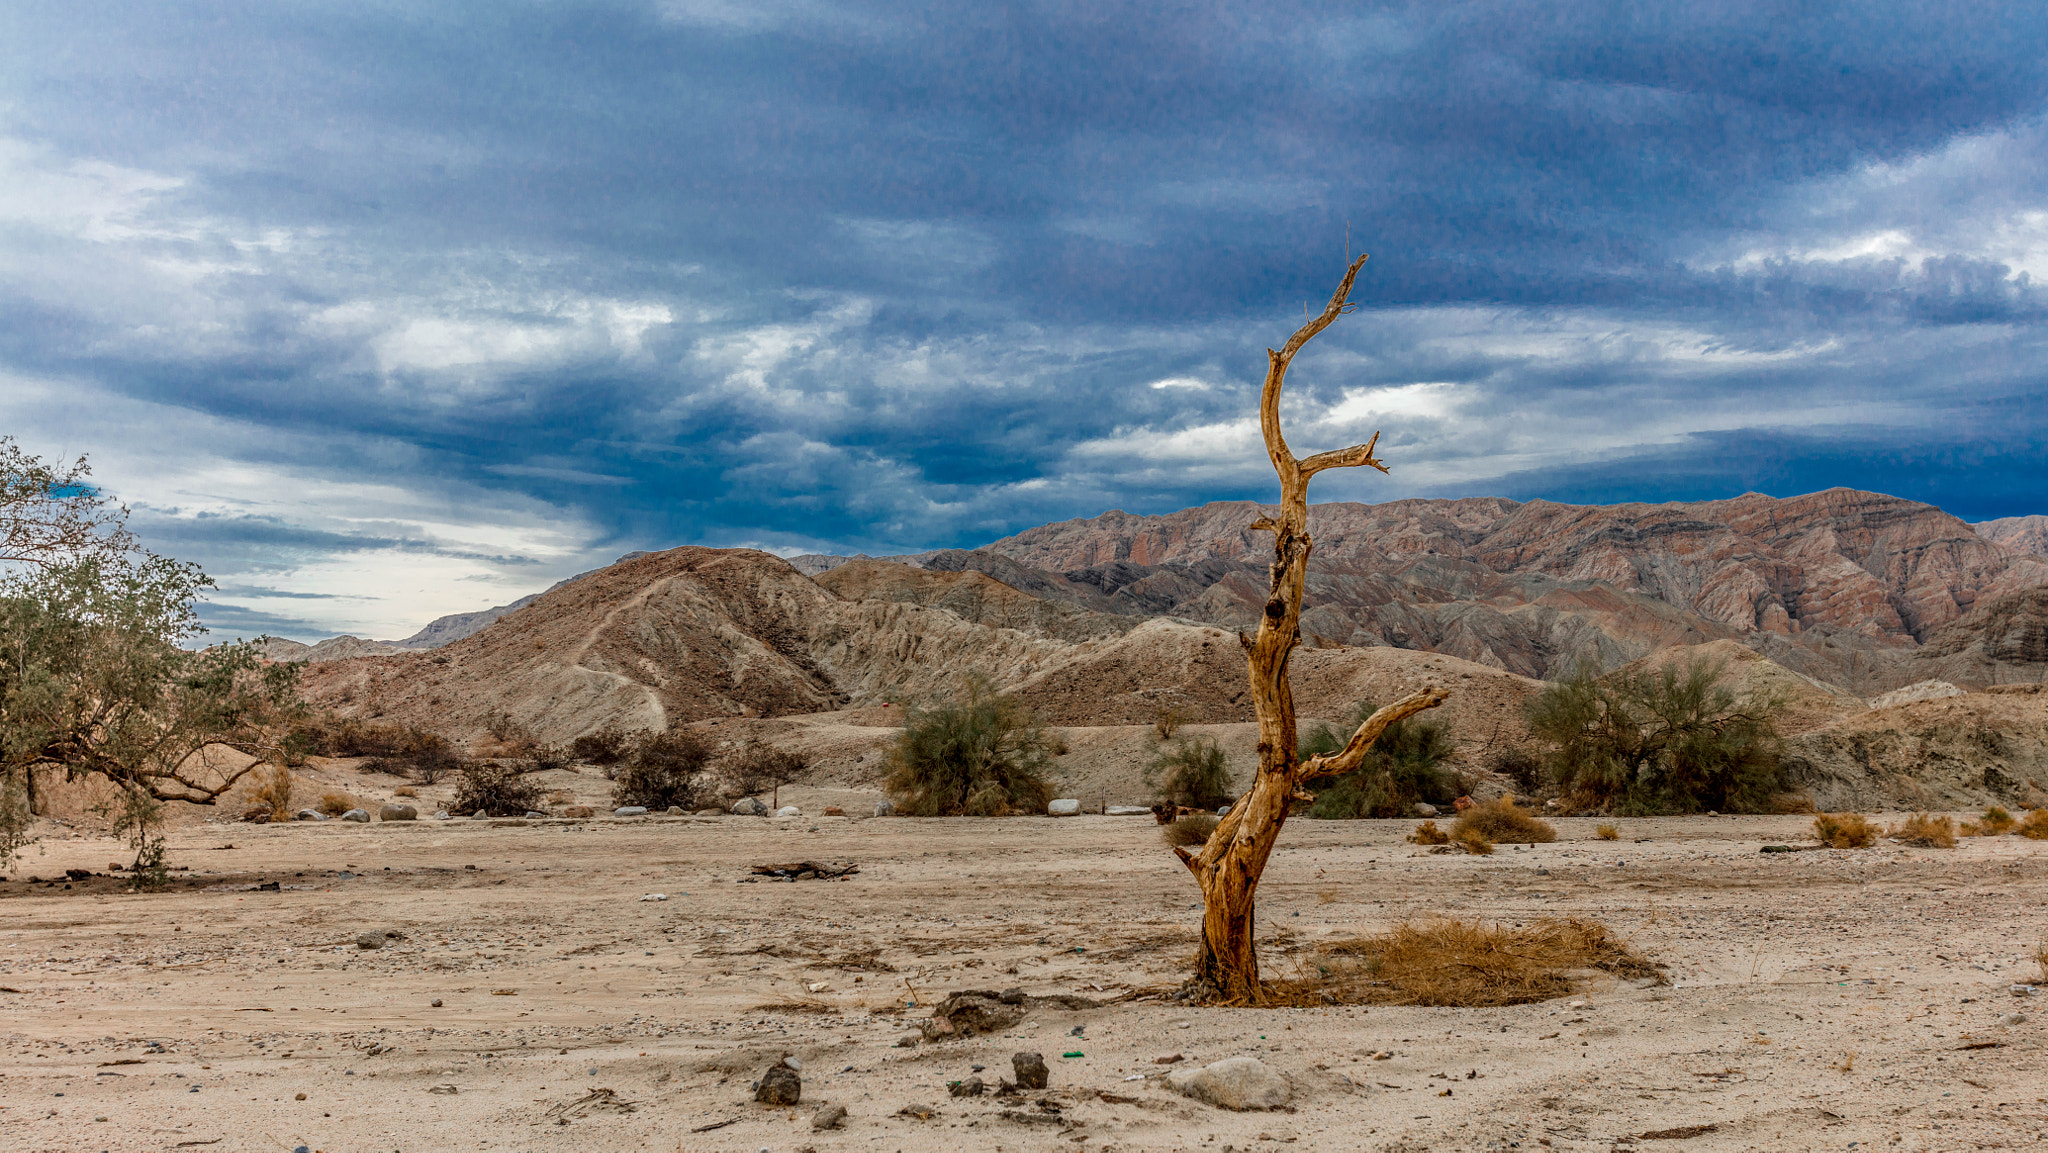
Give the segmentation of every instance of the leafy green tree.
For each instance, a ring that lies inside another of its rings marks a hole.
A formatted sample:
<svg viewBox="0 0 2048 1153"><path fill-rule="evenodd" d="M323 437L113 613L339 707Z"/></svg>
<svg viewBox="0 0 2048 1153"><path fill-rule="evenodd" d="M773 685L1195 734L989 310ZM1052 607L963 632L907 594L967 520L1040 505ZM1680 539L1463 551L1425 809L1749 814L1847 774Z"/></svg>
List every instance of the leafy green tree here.
<svg viewBox="0 0 2048 1153"><path fill-rule="evenodd" d="M1552 745L1548 771L1566 795L1581 803L1635 814L1700 810L1765 812L1783 786L1782 739L1778 726L1785 702L1769 693L1737 693L1723 683L1726 662L1703 658L1669 662L1659 669L1625 669L1604 677L1584 664L1569 679L1548 686L1524 707L1531 733Z"/></svg>
<svg viewBox="0 0 2048 1153"><path fill-rule="evenodd" d="M906 710L905 727L891 758L891 771L885 783L899 811L912 816L968 815L994 816L1042 810L1052 795L1045 774L1057 745L1014 698L997 692L984 676L969 673L956 699Z"/></svg>
<svg viewBox="0 0 2048 1153"><path fill-rule="evenodd" d="M1418 800L1442 805L1453 800L1456 787L1441 767L1454 751L1448 724L1409 718L1392 723L1377 737L1359 768L1320 790L1307 815L1320 819L1348 819L1406 816ZM1299 742L1300 759L1338 752L1357 728L1376 710L1370 701L1361 701L1354 707L1341 732L1321 723Z"/></svg>
<svg viewBox="0 0 2048 1153"><path fill-rule="evenodd" d="M1160 751L1145 770L1144 777L1162 803L1178 806L1214 810L1234 800L1233 780L1225 755L1212 737L1175 740L1172 747Z"/></svg>

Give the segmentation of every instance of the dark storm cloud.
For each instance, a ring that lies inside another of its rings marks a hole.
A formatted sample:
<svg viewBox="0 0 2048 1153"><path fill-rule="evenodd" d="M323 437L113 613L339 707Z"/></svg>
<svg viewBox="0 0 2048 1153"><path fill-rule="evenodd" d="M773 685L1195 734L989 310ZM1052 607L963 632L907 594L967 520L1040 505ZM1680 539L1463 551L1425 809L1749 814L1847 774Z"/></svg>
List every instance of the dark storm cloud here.
<svg viewBox="0 0 2048 1153"><path fill-rule="evenodd" d="M632 548L687 542L874 551L976 543L1046 519L1266 494L1249 414L1264 348L1328 291L1348 245L1375 253L1357 293L1364 306L1303 356L1289 411L1318 445L1388 431L1394 478L1325 478L1319 496L1372 499L1451 491L1656 499L1847 483L2022 512L2040 495L2012 469L2047 437L2039 276L2048 270L2047 17L2027 6L1728 4L1608 5L840 4L677 0L673 3L12 5L0 21L0 384L30 395L0 412L26 434L133 461L126 498L180 510L147 520L152 539L223 572L285 573L324 557L430 555L519 583ZM1939 475L1885 466L1917 438L1952 447ZM177 425L178 463L133 421ZM132 422L115 433L80 421L100 409Z"/></svg>

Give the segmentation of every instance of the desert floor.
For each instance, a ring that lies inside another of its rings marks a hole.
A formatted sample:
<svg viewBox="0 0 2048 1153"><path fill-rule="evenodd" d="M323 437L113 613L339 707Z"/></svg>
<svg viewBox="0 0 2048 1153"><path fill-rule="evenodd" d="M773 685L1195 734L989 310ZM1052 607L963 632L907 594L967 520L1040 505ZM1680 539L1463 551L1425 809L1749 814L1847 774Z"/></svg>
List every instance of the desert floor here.
<svg viewBox="0 0 2048 1153"><path fill-rule="evenodd" d="M953 820L724 818L189 826L173 832L171 860L186 876L169 892L134 894L112 878L30 885L72 867L101 873L124 854L114 842L55 831L0 886L0 1142L6 1150L445 1150L1764 1149L1961 1150L2048 1142L2048 995L2011 992L2042 977L2031 954L2048 936L2048 842L1975 838L1948 852L1898 847L1760 855L1760 845L1800 841L1802 817L1623 820L1620 842L1596 841L1591 820L1559 820L1559 842L1485 856L1433 855L1401 841L1411 822L1290 822L1260 893L1266 971L1300 973L1316 942L1434 913L1521 921L1567 913L1599 918L1670 969L1668 988L1592 980L1577 998L1509 1008L1209 1009L1142 997L1087 1010L1039 1009L1011 1033L903 1046L930 1005L951 989L1016 987L1108 999L1171 989L1193 954L1193 884L1145 818ZM1253 1054L1293 1082L1290 1111L1232 1114L1172 1094L1157 1057L1199 1062ZM1018 1050L1046 1055L1056 1111L947 1094L979 1064L991 1083ZM752 865L801 859L858 862L846 881L741 884ZM786 1053L802 1060L803 1102L794 1109L754 1105L749 1082ZM814 1133L811 1116L828 1102L849 1110L843 1129ZM360 932L403 934L376 951L356 947ZM1708 1125L1689 1139L1643 1134Z"/></svg>

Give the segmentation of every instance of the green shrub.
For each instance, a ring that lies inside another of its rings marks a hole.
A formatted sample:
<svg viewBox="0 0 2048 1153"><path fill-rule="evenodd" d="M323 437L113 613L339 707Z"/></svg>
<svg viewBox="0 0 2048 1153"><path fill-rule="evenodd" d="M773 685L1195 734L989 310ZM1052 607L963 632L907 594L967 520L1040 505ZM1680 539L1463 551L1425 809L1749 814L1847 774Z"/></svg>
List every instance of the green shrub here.
<svg viewBox="0 0 2048 1153"><path fill-rule="evenodd" d="M1214 810L1234 800L1233 782L1225 755L1213 738L1177 739L1170 748L1161 750L1144 771L1144 779L1161 803L1183 807Z"/></svg>
<svg viewBox="0 0 2048 1153"><path fill-rule="evenodd" d="M1453 751L1449 727L1445 723L1408 718L1389 726L1371 746L1359 769L1317 789L1317 799L1306 815L1319 819L1352 819L1407 816L1417 801L1449 805L1456 798L1454 780L1440 768ZM1376 709L1370 701L1361 701L1354 708L1342 731L1321 723L1297 745L1300 759L1339 752Z"/></svg>
<svg viewBox="0 0 2048 1153"><path fill-rule="evenodd" d="M951 701L906 709L905 728L891 756L891 769L885 783L899 812L908 816L987 815L1041 811L1052 795L1044 774L1057 746L1014 699L996 692L984 676L969 674L959 695Z"/></svg>
<svg viewBox="0 0 2048 1153"><path fill-rule="evenodd" d="M708 797L702 772L712 756L709 744L692 730L674 729L663 732L645 732L634 741L614 774L613 802L618 805L639 805L654 809L677 807L693 812Z"/></svg>
<svg viewBox="0 0 2048 1153"><path fill-rule="evenodd" d="M1759 693L1740 697L1720 684L1724 662L1697 659L1652 670L1625 670L1602 678L1585 664L1568 680L1552 684L1528 702L1524 712L1532 733L1554 746L1547 764L1551 776L1577 807L1603 807L1635 814L1696 811L1767 812L1784 787L1778 719L1785 707L1780 699Z"/></svg>

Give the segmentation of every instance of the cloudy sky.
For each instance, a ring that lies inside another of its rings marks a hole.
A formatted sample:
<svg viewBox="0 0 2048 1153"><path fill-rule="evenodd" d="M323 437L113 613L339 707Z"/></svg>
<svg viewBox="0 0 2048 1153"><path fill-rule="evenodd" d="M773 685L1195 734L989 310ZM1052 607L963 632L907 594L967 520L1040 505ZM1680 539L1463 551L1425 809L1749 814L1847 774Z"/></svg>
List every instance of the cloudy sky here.
<svg viewBox="0 0 2048 1153"><path fill-rule="evenodd" d="M1393 476L1323 474L1317 499L1487 494L1579 501L1694 499L1854 485L1930 501L1969 519L2047 511L2048 15L2033 5L1425 2L1408 5L617 0L607 3L129 3L15 0L0 8L0 430L46 456L87 453L154 549L201 562L222 586L206 614L217 633L402 637L433 616L500 603L629 550L689 543L837 553L971 546L1046 520L1271 495L1253 410L1264 354L1330 293L1348 248L1372 253L1350 315L1297 361L1287 415L1297 448L1338 447L1381 429Z"/></svg>

